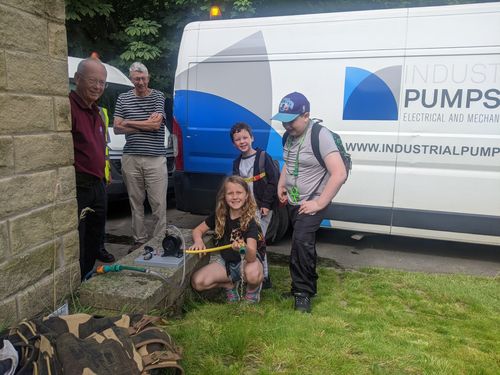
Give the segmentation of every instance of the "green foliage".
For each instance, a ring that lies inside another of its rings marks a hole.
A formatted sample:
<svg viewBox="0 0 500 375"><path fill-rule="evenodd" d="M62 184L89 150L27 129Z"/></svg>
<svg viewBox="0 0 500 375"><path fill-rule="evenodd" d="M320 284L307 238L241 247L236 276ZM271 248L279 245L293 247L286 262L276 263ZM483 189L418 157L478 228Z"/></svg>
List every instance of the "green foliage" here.
<svg viewBox="0 0 500 375"><path fill-rule="evenodd" d="M125 29L125 33L130 36L134 37L135 36L146 36L150 35L154 36L158 36L158 31L161 25L155 21L150 20L146 20L140 17L141 18L134 18L131 22L129 26Z"/></svg>
<svg viewBox="0 0 500 375"><path fill-rule="evenodd" d="M103 16L108 17L114 10L113 5L109 3L103 2L100 0L65 0L66 6L66 18L69 20L81 21L83 17L88 17Z"/></svg>
<svg viewBox="0 0 500 375"><path fill-rule="evenodd" d="M252 6L252 1L248 0L235 0L233 4L233 9L237 10L235 11L244 12L254 8Z"/></svg>
<svg viewBox="0 0 500 375"><path fill-rule="evenodd" d="M158 47L145 43L141 41L134 41L129 44L128 49L119 56L125 61L143 60L146 61L155 59L161 55L161 51Z"/></svg>
<svg viewBox="0 0 500 375"><path fill-rule="evenodd" d="M161 26L158 22L151 20L144 19L141 17L132 19L129 26L125 29L125 33L129 38L129 42L127 48L119 57L124 61L128 61L141 60L146 61L153 60L160 57L162 50L158 47L152 44L158 41L157 40L159 36L159 30Z"/></svg>

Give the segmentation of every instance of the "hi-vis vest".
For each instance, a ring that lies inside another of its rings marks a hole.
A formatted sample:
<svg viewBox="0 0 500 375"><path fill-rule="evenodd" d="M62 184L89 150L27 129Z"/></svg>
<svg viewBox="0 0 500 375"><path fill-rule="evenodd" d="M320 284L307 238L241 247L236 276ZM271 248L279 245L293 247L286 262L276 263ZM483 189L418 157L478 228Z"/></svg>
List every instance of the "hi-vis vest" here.
<svg viewBox="0 0 500 375"><path fill-rule="evenodd" d="M105 141L106 145L105 150L105 169L104 173L106 184L110 184L111 182L111 170L109 158L109 147L107 146L110 140L108 126L109 128L109 118L107 108L101 107L99 107L99 112L105 126Z"/></svg>

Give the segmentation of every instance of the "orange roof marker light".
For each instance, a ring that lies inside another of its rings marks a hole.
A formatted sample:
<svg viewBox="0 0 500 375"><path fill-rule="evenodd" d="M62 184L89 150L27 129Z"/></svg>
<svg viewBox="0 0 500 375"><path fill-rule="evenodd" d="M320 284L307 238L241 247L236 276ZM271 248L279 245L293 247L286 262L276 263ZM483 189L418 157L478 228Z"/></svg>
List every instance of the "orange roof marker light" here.
<svg viewBox="0 0 500 375"><path fill-rule="evenodd" d="M98 52L94 51L90 54L90 58L96 59L100 60L100 56Z"/></svg>
<svg viewBox="0 0 500 375"><path fill-rule="evenodd" d="M220 7L216 5L214 5L210 7L210 20L218 19L222 18L222 15Z"/></svg>

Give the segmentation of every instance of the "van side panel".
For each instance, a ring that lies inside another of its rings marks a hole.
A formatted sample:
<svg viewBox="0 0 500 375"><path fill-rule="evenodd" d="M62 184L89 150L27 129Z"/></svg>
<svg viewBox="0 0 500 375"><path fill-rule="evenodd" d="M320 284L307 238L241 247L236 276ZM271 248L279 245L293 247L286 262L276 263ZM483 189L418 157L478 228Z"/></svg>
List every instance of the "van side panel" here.
<svg viewBox="0 0 500 375"><path fill-rule="evenodd" d="M274 108L277 108L283 94L296 90L305 94L311 102L311 116L323 119L323 124L341 135L345 146L353 155L354 161L352 173L335 200L334 209L327 218L334 218L343 221L366 223L375 223L386 227L379 232L388 233L390 229L393 200L393 188L395 180L396 155L375 153L368 151L355 153L350 150L361 139L374 143L385 142L397 142L398 127L396 103L399 98L399 91L395 96L388 86L372 73L388 67L396 67L394 73L398 74L403 61L402 57L390 57L374 59L356 58L348 59L330 52L327 59L309 55L299 57L292 61L271 61L273 81L276 87ZM387 106L389 117L396 120L387 121L377 114L378 119L373 121L362 120L342 120L344 105L350 107L352 115L358 114L362 118L373 114L357 104L357 97L364 97L364 89L369 89L373 96L387 99L392 104ZM308 72L307 75L290 80L291 71L298 72ZM371 208L371 214L367 215L366 210ZM369 193L367 189L367 181L369 181ZM363 205L362 210L356 208Z"/></svg>

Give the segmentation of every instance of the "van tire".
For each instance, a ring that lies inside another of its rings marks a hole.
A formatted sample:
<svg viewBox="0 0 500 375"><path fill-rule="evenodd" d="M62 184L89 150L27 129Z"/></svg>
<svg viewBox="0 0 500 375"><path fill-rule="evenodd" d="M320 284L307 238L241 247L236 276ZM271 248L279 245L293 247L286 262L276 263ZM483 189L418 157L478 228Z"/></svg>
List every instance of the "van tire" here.
<svg viewBox="0 0 500 375"><path fill-rule="evenodd" d="M275 243L279 241L283 238L287 231L289 226L289 221L288 214L286 206L280 207L276 210L273 211L273 215L266 234L266 243L271 244Z"/></svg>

